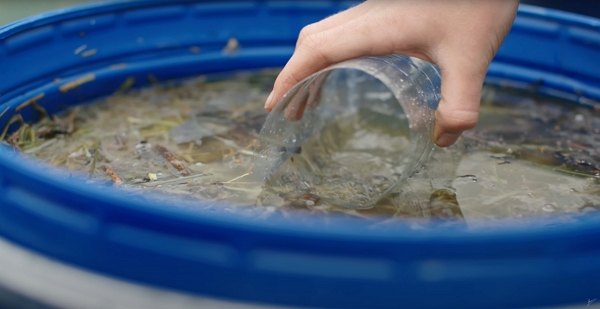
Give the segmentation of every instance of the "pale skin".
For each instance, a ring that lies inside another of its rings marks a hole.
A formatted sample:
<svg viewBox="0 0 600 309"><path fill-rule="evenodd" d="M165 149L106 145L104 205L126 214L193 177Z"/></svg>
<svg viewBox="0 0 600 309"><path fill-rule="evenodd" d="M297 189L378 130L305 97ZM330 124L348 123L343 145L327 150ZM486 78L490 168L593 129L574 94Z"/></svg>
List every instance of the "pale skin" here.
<svg viewBox="0 0 600 309"><path fill-rule="evenodd" d="M270 111L284 94L294 85L315 72L342 61L364 56L380 56L390 54L400 54L416 57L439 65L442 77L442 98L435 114L434 142L441 147L451 146L463 131L473 128L477 124L482 86L489 65L512 26L519 2L518 0L369 0L356 6L303 28L298 39L294 54L276 79L273 90L264 107Z"/></svg>

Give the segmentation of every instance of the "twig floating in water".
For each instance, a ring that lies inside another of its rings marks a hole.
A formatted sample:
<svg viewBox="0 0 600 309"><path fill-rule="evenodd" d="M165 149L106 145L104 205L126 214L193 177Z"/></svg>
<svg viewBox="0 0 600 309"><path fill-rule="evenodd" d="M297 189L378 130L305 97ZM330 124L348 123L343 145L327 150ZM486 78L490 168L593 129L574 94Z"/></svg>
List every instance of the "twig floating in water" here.
<svg viewBox="0 0 600 309"><path fill-rule="evenodd" d="M184 166L180 160L179 160L164 147L160 145L156 145L155 148L158 153L162 156L174 167L184 176L190 176L191 174L188 169Z"/></svg>
<svg viewBox="0 0 600 309"><path fill-rule="evenodd" d="M117 173L107 166L105 165L104 165L100 168L104 171L109 175L114 184L118 186L122 185L122 181L120 177Z"/></svg>

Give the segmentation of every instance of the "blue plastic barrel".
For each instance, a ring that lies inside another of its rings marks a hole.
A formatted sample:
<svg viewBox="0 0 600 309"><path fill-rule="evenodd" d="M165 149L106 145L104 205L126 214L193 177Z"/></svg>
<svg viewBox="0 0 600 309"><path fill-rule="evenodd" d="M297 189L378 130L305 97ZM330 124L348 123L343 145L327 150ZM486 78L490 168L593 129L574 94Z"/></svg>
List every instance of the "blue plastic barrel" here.
<svg viewBox="0 0 600 309"><path fill-rule="evenodd" d="M135 200L110 187L92 187L43 167L3 146L0 150L0 247L15 251L13 262L23 261L33 253L54 269L70 268L77 273L88 273L130 286L132 296L137 286L172 295L284 306L331 308L519 308L546 306L586 305L590 299L600 298L600 215L592 214L575 218L574 223L474 231L442 228L414 230L408 222L371 230L367 222L336 217L309 225L276 217L266 222L218 212L201 212ZM169 1L147 0L92 4L35 16L0 28L0 124L3 129L12 116L19 112L27 122L39 116L31 106L17 112L14 108L33 98L50 113L115 92L128 77L135 77L137 87L145 85L149 73L162 81L205 73L283 66L292 53L300 28L353 5L345 1ZM526 86L532 84L540 92L563 96L581 104L596 105L600 97L600 20L531 6L522 5L513 28L489 70L488 81ZM11 271L0 265L0 287L28 279L13 272L11 281L2 279ZM241 47L238 52L225 54L221 51L231 37L237 39ZM80 81L78 88L64 92L65 84ZM34 263L21 265L21 270L37 269ZM60 283L45 285L57 294ZM0 263L8 255L0 250Z"/></svg>

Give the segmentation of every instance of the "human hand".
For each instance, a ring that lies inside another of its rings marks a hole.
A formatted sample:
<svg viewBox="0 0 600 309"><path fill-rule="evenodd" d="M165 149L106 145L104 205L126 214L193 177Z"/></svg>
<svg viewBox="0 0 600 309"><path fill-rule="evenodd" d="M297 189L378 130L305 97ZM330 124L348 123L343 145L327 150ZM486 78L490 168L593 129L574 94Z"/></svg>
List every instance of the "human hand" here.
<svg viewBox="0 0 600 309"><path fill-rule="evenodd" d="M463 131L474 127L478 120L481 91L488 66L512 26L518 5L518 0L370 0L347 10L305 27L300 33L294 54L276 79L273 90L264 107L270 111L290 88L308 76L335 63L363 56L380 56L390 54L401 54L418 58L437 64L441 70L442 80L442 98L435 114L434 143L443 147L452 145Z"/></svg>

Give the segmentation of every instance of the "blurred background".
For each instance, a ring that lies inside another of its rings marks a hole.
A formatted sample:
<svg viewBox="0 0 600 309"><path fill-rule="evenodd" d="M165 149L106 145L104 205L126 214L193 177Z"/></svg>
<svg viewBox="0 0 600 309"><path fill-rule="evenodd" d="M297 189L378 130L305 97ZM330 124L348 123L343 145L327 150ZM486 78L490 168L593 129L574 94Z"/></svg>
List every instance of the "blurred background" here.
<svg viewBox="0 0 600 309"><path fill-rule="evenodd" d="M71 6L84 3L95 2L91 0L0 0L0 25L4 25L21 19L29 16L57 9Z"/></svg>
<svg viewBox="0 0 600 309"><path fill-rule="evenodd" d="M92 0L0 0L0 25L4 25L31 15L37 14L52 10L66 7L84 3L96 2ZM600 18L600 5L593 3L596 1L586 0L522 0L521 3L537 5L573 12L585 15L595 16Z"/></svg>

